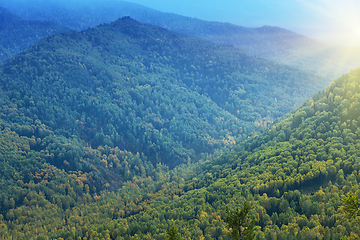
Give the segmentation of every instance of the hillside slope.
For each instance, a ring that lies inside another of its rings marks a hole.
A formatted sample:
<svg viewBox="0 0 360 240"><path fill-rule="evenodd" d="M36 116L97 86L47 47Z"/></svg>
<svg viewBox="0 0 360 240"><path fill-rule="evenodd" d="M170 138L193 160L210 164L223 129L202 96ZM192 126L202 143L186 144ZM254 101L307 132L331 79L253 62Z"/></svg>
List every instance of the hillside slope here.
<svg viewBox="0 0 360 240"><path fill-rule="evenodd" d="M175 224L184 238L195 239L227 239L227 230L224 223L226 206L239 206L246 200L252 204L251 214L257 219L256 239L338 239L342 236L360 232L358 225L353 225L343 216L341 195L359 188L360 174L359 130L360 112L358 97L360 93L360 69L356 69L336 80L324 91L316 94L298 109L268 130L237 145L234 150L212 161L196 164L180 166L170 171L156 169L155 179L135 177L116 192L103 192L100 196L90 192L77 199L69 197L76 194L69 183L64 183L63 196L59 196L51 203L38 204L41 199L41 194L26 196L25 204L13 209L14 199L4 201L4 207L10 208L1 223L2 229L0 236L6 239L15 236L20 240L36 236L69 239L101 238L114 239L163 239L169 226Z"/></svg>
<svg viewBox="0 0 360 240"><path fill-rule="evenodd" d="M161 226L161 216L165 216L170 227L171 220L175 222L183 235L192 238L203 236L209 239L220 239L227 231L223 222L226 205L237 206L247 200L251 202L253 214L257 220L258 232L256 239L338 239L342 236L360 232L358 225L351 225L343 213L341 196L352 190L359 189L360 171L359 145L360 139L359 130L360 111L358 99L360 92L360 69L356 69L337 79L324 91L316 94L293 113L266 131L237 145L232 152L197 167L192 176L189 171L178 169L183 180L179 185L176 176L172 178L172 186L155 194L157 199L141 214L135 216L136 219L148 218L152 225ZM132 216L127 219L129 226L137 225ZM152 236L158 236L156 232L144 230L144 234L151 232ZM115 225L109 224L108 229L116 229Z"/></svg>
<svg viewBox="0 0 360 240"><path fill-rule="evenodd" d="M6 114L8 123L24 124L27 128L31 126L26 119L30 118L32 122L38 120L53 134L71 138L75 137L81 146L81 140L95 148L102 146L117 147L134 153L138 152L154 164L161 162L173 166L187 161L189 157L195 160L202 153L212 153L215 148L223 147L234 142L234 138L244 137L257 128L263 127L292 109L311 93L319 89L320 80L309 74L259 58L253 57L234 47L215 45L200 39L180 35L161 28L141 24L129 18L124 18L111 24L80 32L71 32L49 37L30 48L12 60L5 62L1 69L1 76L4 106L15 104L16 115ZM43 138L49 135L15 126L15 130L23 135ZM77 169L74 159L78 159L80 152L71 159L69 169Z"/></svg>
<svg viewBox="0 0 360 240"><path fill-rule="evenodd" d="M360 173L359 128L360 112L358 97L360 93L360 69L356 69L336 80L323 92L315 95L294 112L265 132L243 142L236 146L233 151L214 160L195 166L194 171L181 167L163 177L163 188L159 192L147 194L143 199L136 198L136 204L122 205L115 214L119 217L102 230L108 230L112 237L119 235L125 238L132 236L143 238L161 238L171 224L175 223L183 237L193 239L226 239L227 230L224 222L226 205L232 207L241 205L247 199L252 205L252 214L257 221L257 239L338 239L353 232L359 234L360 230L358 223L354 225L346 219L342 209L343 202L340 197L349 191L359 189ZM126 190L133 189L138 195L142 195L136 186L127 186ZM125 196L119 192L116 197L112 195L109 201ZM141 211L136 211L141 205ZM95 231L101 236L101 231ZM104 223L100 220L97 224Z"/></svg>
<svg viewBox="0 0 360 240"><path fill-rule="evenodd" d="M50 35L57 33L68 31L69 29L61 26L54 23L28 20L23 19L11 13L4 8L0 7L0 62L2 62L9 58L10 58L24 50L29 47L33 44Z"/></svg>
<svg viewBox="0 0 360 240"><path fill-rule="evenodd" d="M73 31L50 36L0 65L0 164L1 168L0 189L0 218L14 225L1 222L1 238L30 239L41 234L56 236L68 231L63 222L71 211L101 199L102 194L128 185L146 189L144 193L136 189L122 190L124 202L116 197L114 201L124 204L134 201L142 195L159 191L169 175L169 169L183 163L189 164L214 153L218 149L231 148L237 138L244 138L253 131L264 127L290 110L315 90L320 79L295 69L252 56L234 47L217 45L199 38L182 35L157 27L142 24L129 18L123 18L113 23L80 32ZM47 232L43 220L46 215L58 226ZM31 224L30 228L23 228L22 224Z"/></svg>

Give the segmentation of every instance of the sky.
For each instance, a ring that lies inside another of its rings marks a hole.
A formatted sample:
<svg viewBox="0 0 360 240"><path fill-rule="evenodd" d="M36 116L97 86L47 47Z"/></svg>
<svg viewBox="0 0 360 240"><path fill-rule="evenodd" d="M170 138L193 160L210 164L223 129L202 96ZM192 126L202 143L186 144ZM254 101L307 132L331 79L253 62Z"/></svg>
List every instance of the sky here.
<svg viewBox="0 0 360 240"><path fill-rule="evenodd" d="M174 13L190 17L194 17L205 20L227 22L248 27L259 27L264 25L277 26L329 43L341 46L360 46L360 0L226 0L222 1L218 0L128 0L126 1L137 3L160 11Z"/></svg>

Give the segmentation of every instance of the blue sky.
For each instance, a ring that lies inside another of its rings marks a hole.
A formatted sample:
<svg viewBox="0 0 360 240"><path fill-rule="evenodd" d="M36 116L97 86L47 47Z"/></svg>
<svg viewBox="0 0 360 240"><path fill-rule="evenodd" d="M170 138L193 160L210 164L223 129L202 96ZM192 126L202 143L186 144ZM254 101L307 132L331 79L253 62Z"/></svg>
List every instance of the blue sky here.
<svg viewBox="0 0 360 240"><path fill-rule="evenodd" d="M227 0L223 1L217 0L127 0L133 2L166 12L170 12L201 19L233 23L239 25L251 27L259 27L263 25L279 26L323 41L339 45L355 45L360 46L360 0L257 0Z"/></svg>

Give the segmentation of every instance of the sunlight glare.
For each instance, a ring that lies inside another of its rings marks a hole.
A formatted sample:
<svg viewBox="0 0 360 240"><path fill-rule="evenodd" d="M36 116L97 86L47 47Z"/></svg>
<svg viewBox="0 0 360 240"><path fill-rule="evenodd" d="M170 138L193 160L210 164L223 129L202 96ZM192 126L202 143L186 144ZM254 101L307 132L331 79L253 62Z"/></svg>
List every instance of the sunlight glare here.
<svg viewBox="0 0 360 240"><path fill-rule="evenodd" d="M356 0L345 0L341 1L335 0L296 0L313 11L317 12L319 16L318 29L318 33L314 35L321 37L318 39L321 40L338 45L347 46L360 46L360 29L359 25L360 20L360 16L358 13L358 9L360 9L360 1Z"/></svg>

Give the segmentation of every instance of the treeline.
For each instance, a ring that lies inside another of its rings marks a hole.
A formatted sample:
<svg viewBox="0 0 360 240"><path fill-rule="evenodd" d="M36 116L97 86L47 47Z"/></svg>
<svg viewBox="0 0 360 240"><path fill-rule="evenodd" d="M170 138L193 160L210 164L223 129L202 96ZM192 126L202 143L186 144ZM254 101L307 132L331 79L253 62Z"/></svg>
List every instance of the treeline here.
<svg viewBox="0 0 360 240"><path fill-rule="evenodd" d="M254 207L252 211L257 220L258 231L255 239L337 239L352 232L359 233L358 225L353 225L343 216L341 196L358 189L360 177L357 145L360 141L357 126L360 114L357 97L360 90L360 68L350 73L334 81L327 90L316 94L294 113L265 132L240 144L231 152L214 161L199 165L193 170L178 168L176 173L182 177L170 176L172 188L167 187L163 190L155 194L157 200L135 218L127 217L130 231L123 234L124 240L131 236L150 236L156 238L158 232L142 227L135 233L132 227L139 223L139 217L144 218L152 226L170 226L171 221L175 221L182 236L197 239L204 237L210 239L226 239L226 229L223 224L225 205L237 205L247 199ZM108 229L115 231L116 225L108 224ZM169 222L162 222L162 217Z"/></svg>

